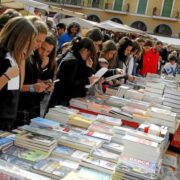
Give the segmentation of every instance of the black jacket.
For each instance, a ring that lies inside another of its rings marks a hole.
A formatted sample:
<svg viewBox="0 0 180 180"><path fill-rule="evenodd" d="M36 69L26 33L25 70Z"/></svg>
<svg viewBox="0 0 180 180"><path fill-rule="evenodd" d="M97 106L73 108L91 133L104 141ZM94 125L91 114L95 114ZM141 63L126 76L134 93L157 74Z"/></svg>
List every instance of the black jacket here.
<svg viewBox="0 0 180 180"><path fill-rule="evenodd" d="M18 103L19 97L19 89L15 90L8 90L8 88L7 83L0 91L0 129L3 130L11 130L13 126L13 124L16 118L17 112ZM5 56L7 52L5 49L1 48L0 51L0 76L2 76L7 70L11 65L9 60L5 58ZM20 83L19 86L20 88Z"/></svg>
<svg viewBox="0 0 180 180"><path fill-rule="evenodd" d="M70 53L69 51L65 57L64 57L59 65L57 73L57 78L61 80L55 84L55 88L50 102L50 106L57 105L64 105L68 106L71 98L79 97L83 97L86 96L86 90L85 85L89 84L89 79L88 79L92 74L92 69L86 66L86 62L82 59L79 53L70 51Z"/></svg>

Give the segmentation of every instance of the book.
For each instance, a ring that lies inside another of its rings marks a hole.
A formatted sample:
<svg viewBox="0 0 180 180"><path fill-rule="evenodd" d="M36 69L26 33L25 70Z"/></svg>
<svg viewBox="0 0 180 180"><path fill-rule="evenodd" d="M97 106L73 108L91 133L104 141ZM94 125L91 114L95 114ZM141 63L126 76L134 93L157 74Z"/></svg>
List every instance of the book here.
<svg viewBox="0 0 180 180"><path fill-rule="evenodd" d="M90 84L85 86L85 87L89 89L90 88L97 82L98 82L101 77L106 73L108 69L104 67L102 68L96 72L94 76L96 77L96 78L93 83Z"/></svg>
<svg viewBox="0 0 180 180"><path fill-rule="evenodd" d="M62 145L77 149L78 150L83 150L81 151L89 152L94 148L101 146L103 142L102 140L92 138L87 136L81 135L77 133L68 133L63 135L59 138L58 143L60 145ZM77 143L78 141L78 145Z"/></svg>
<svg viewBox="0 0 180 180"><path fill-rule="evenodd" d="M88 130L82 133L85 135L90 136L104 140L108 142L110 142L112 137L113 136L104 133L93 131Z"/></svg>
<svg viewBox="0 0 180 180"><path fill-rule="evenodd" d="M84 174L79 173L81 172L76 171L72 171L61 180L94 180L94 179Z"/></svg>
<svg viewBox="0 0 180 180"><path fill-rule="evenodd" d="M121 144L111 142L109 143L105 142L102 146L104 148L112 152L119 153L119 154L124 150L124 146Z"/></svg>
<svg viewBox="0 0 180 180"><path fill-rule="evenodd" d="M129 156L120 156L120 158L117 165L115 172L121 172L132 176L137 178L138 179L150 179L152 180L157 179L158 165L158 163L151 163L147 161L140 160L136 158L133 158Z"/></svg>
<svg viewBox="0 0 180 180"><path fill-rule="evenodd" d="M29 142L34 144L38 144L46 146L50 146L57 143L57 141L52 137L47 136L34 133L32 133L28 132L28 133L21 135L17 135L16 139L22 142L22 141Z"/></svg>
<svg viewBox="0 0 180 180"><path fill-rule="evenodd" d="M78 169L79 165L78 163L72 161L66 160L62 158L56 158L50 157L40 161L33 165L32 170L32 171L37 173L40 174L45 175L52 178L58 179L63 178L72 171Z"/></svg>
<svg viewBox="0 0 180 180"><path fill-rule="evenodd" d="M61 157L67 159L79 162L81 162L81 160L88 157L89 155L89 153L81 151L65 146L59 146L57 147L53 150L52 155L53 156Z"/></svg>
<svg viewBox="0 0 180 180"><path fill-rule="evenodd" d="M101 172L97 170L89 168L83 167L81 167L79 171L81 173L79 174L85 175L92 178L92 179L97 180L111 180L111 175L103 172Z"/></svg>
<svg viewBox="0 0 180 180"><path fill-rule="evenodd" d="M39 117L31 119L31 123L33 127L33 124L35 126L47 128L54 128L59 127L59 123L57 123L57 122L46 119Z"/></svg>
<svg viewBox="0 0 180 180"><path fill-rule="evenodd" d="M6 154L2 154L0 157L2 159L14 165L26 170L30 171L31 168L34 163L31 161L26 160L26 161L21 159L21 158L16 157L12 155Z"/></svg>
<svg viewBox="0 0 180 180"><path fill-rule="evenodd" d="M95 149L91 154L93 157L109 161L110 162L118 163L117 162L119 158L119 155L115 153L110 152L107 150L103 148L97 148L99 149Z"/></svg>
<svg viewBox="0 0 180 180"><path fill-rule="evenodd" d="M82 161L81 164L83 166L88 167L93 169L98 170L102 172L108 173L109 174L113 174L111 173L115 170L116 164L111 162L107 161L97 158L96 158L89 156L89 157Z"/></svg>
<svg viewBox="0 0 180 180"><path fill-rule="evenodd" d="M13 180L17 179L20 180L18 179L34 180L50 180L50 178L36 174L32 172L23 169L4 160L0 159L0 167L1 177L3 177L3 179L8 179L8 180L12 179Z"/></svg>
<svg viewBox="0 0 180 180"><path fill-rule="evenodd" d="M108 116L102 115L97 115L96 120L104 123L107 124L114 126L121 126L122 124L122 123L121 119Z"/></svg>
<svg viewBox="0 0 180 180"><path fill-rule="evenodd" d="M94 121L84 118L86 117L84 117L80 115L71 115L70 117L69 115L68 123L71 125L80 127L84 128L88 128L92 123Z"/></svg>
<svg viewBox="0 0 180 180"><path fill-rule="evenodd" d="M35 162L40 160L43 159L47 158L49 154L46 152L38 150L30 150L25 148L14 146L12 146L7 149L8 150L3 151L3 153L17 157L23 159L30 161L31 161Z"/></svg>

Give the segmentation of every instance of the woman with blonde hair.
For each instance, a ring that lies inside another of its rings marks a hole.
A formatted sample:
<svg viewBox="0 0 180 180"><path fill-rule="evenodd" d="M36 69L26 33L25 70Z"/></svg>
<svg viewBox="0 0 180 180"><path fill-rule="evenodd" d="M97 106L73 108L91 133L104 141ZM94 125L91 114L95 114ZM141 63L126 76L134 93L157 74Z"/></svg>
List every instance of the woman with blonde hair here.
<svg viewBox="0 0 180 180"><path fill-rule="evenodd" d="M22 17L15 17L7 22L0 33L0 83L2 88L0 91L0 130L11 130L14 122L16 118L19 95L19 92L24 79L25 64L25 60L32 52L34 48L36 41L37 30L30 21ZM14 79L7 73L9 68L15 65L19 70Z"/></svg>

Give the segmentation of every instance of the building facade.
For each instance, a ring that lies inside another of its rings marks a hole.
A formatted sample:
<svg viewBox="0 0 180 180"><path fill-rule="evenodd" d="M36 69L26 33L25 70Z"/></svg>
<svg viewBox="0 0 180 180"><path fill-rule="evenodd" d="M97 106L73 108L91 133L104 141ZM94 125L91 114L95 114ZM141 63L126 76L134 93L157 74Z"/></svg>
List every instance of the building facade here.
<svg viewBox="0 0 180 180"><path fill-rule="evenodd" d="M180 0L46 0L52 3L56 3L63 8L70 9L74 11L83 13L87 15L87 19L99 22L106 20L112 20L119 23L125 24L130 26L147 32L151 34L154 34L166 36L180 37Z"/></svg>

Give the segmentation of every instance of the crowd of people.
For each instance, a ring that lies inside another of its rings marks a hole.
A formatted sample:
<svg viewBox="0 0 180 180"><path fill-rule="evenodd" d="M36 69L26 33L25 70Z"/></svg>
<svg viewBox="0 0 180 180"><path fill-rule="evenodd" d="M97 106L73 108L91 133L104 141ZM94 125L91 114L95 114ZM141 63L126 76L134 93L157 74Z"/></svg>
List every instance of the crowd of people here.
<svg viewBox="0 0 180 180"><path fill-rule="evenodd" d="M69 106L69 102L71 98L80 97L85 97L88 92L86 85L91 84L97 78L93 75L104 66L108 69L97 85L104 87L111 86L117 86L128 81L133 81L134 76L145 76L149 73L163 73L169 75L175 75L179 66L178 55L171 45L164 47L162 42L158 41L152 41L151 39L142 37L121 36L97 28L93 28L87 31L83 37L81 34L81 27L78 23L73 22L67 26L62 23L56 24L55 31L49 27L39 16L22 16L16 11L11 9L4 12L0 17L0 109L0 129L8 131L20 125L28 124L31 118L40 116L40 104L46 94L50 97L48 102L47 107L53 107L57 105ZM106 82L105 78L117 74L122 74L121 78ZM106 88L102 88L104 92Z"/></svg>

